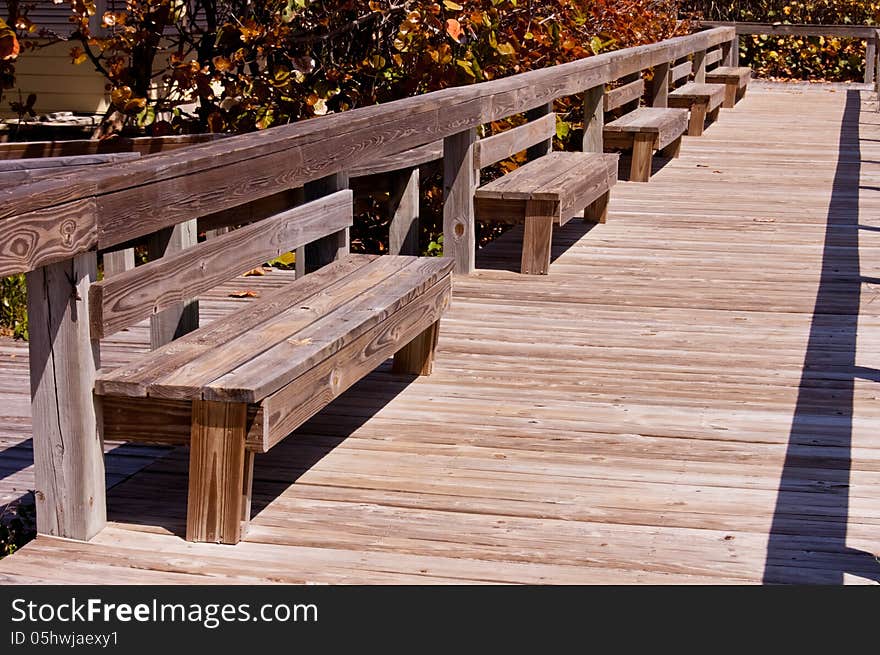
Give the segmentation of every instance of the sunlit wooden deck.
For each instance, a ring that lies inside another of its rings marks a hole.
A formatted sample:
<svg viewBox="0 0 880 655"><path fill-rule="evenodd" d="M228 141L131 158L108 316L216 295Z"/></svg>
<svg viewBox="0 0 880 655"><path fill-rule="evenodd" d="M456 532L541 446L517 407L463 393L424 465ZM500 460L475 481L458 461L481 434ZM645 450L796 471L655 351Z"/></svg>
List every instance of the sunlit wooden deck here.
<svg viewBox="0 0 880 655"><path fill-rule="evenodd" d="M880 326L880 117L873 94L830 87L754 86L747 97L701 137L685 139L681 157L659 170L649 185L621 182L613 189L609 223L589 230L575 220L557 234L549 277L521 276L516 231L484 251L477 274L456 280L453 306L443 321L435 375L408 383L381 369L361 382L276 449L257 457L253 520L245 541L235 547L184 542L187 451L122 445L108 455L110 525L88 544L42 536L0 564L3 583L447 583L640 583L880 582ZM0 490L7 500L31 488L26 347L3 341L0 356ZM132 329L106 348L105 363L118 361L147 342L146 329ZM207 304L209 318L233 303L218 292ZM234 282L247 288L271 284L284 273Z"/></svg>

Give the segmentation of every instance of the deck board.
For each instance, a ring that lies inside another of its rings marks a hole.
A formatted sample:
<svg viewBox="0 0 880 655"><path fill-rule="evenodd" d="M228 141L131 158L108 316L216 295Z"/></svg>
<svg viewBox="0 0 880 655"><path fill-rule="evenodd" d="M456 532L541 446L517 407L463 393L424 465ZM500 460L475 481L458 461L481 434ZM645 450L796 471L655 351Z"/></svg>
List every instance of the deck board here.
<svg viewBox="0 0 880 655"><path fill-rule="evenodd" d="M591 228L576 220L556 232L550 276L519 276L520 232L516 227L480 254L476 274L455 280L454 301L442 324L434 376L409 382L393 377L386 363L268 454L256 456L252 530L237 547L184 542L187 451L114 444L108 456L110 524L87 545L43 536L0 563L0 582L269 583L863 583L880 580L880 430L880 118L873 95L838 87L753 85L745 99L698 138L685 137L681 157L657 168L650 184L620 182L612 192L608 223ZM7 499L31 485L26 347L0 341L0 492ZM146 345L149 336L141 325L106 343L104 362L118 364ZM201 303L209 320L236 304L221 290ZM245 289L281 283L284 273L232 282Z"/></svg>

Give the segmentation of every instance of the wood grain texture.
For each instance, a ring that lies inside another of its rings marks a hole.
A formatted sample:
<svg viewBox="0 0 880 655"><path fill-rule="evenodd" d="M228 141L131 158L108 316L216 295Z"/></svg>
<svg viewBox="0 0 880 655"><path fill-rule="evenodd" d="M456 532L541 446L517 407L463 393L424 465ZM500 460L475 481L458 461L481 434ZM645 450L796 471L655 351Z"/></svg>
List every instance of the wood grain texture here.
<svg viewBox="0 0 880 655"><path fill-rule="evenodd" d="M552 142L552 138L556 132L556 113L549 113L527 123L498 134L478 140L474 146L474 166L478 169L482 169L538 144L543 144L541 156L551 150L546 147L548 139Z"/></svg>
<svg viewBox="0 0 880 655"><path fill-rule="evenodd" d="M349 225L345 227L327 235L318 238L297 248L296 270L298 277L312 272L350 253L350 244ZM305 185L304 190L304 198L306 202L314 201L348 188L349 182L348 174L340 172L325 177Z"/></svg>
<svg viewBox="0 0 880 655"><path fill-rule="evenodd" d="M629 180L635 182L648 182L650 177L653 152L657 144L657 137L649 133L634 133L633 138L631 167Z"/></svg>
<svg viewBox="0 0 880 655"><path fill-rule="evenodd" d="M792 24L747 22L701 21L701 25L712 28L719 27L730 27L735 28L737 34L795 35L802 36L834 36L857 39L867 39L874 38L876 34L876 28L872 26L857 25Z"/></svg>
<svg viewBox="0 0 880 655"><path fill-rule="evenodd" d="M151 353L146 353L125 365L101 372L96 381L96 394L145 397L151 384L184 367L196 359L209 354L218 343L224 343L248 332L278 316L291 307L314 308L315 315L320 315L330 298L339 298L338 291L353 281L353 277L379 258L371 255L351 255L346 258L292 283L286 283L280 288L248 304L245 311L240 312L231 320L216 321Z"/></svg>
<svg viewBox="0 0 880 655"><path fill-rule="evenodd" d="M520 272L524 274L537 275L546 275L549 270L551 255L553 225L558 219L554 216L558 211L558 204L545 200L526 200Z"/></svg>
<svg viewBox="0 0 880 655"><path fill-rule="evenodd" d="M389 239L388 254L419 256L420 216L420 172L418 167L397 172L394 177L393 186L389 200L389 207L391 211L391 221L389 227Z"/></svg>
<svg viewBox="0 0 880 655"><path fill-rule="evenodd" d="M0 584L343 584L758 584L762 583L867 584L876 579L880 406L870 370L877 369L880 317L876 286L859 278L876 277L878 205L880 137L873 94L821 85L761 84L699 139L686 139L680 157L656 171L650 185L620 184L614 188L608 224L587 230L578 220L555 230L551 276L520 276L521 229L516 227L480 252L475 275L455 278L453 305L443 316L433 376L409 380L392 375L387 361L255 463L251 531L234 549L184 542L188 452L115 445L106 460L114 487L109 492L110 524L87 544L42 536L0 562ZM26 344L0 339L0 489L32 489ZM258 279L231 282L201 302L206 320L221 319L248 301L226 298L228 290L255 287L266 301L291 273L278 271ZM105 366L124 366L148 347L147 325L138 325L107 340L102 353Z"/></svg>
<svg viewBox="0 0 880 655"><path fill-rule="evenodd" d="M39 268L27 274L29 330L29 356L35 473L35 491L38 531L43 534L82 540L90 540L106 523L106 508L102 435L92 395L96 370L100 365L99 346L91 341L88 328L88 306L85 300L89 284L97 278L96 253L87 253L70 260Z"/></svg>
<svg viewBox="0 0 880 655"><path fill-rule="evenodd" d="M242 274L278 256L329 234L334 234L352 224L352 197L350 191L341 191L329 196L283 212L259 222L171 254L93 285L89 293L93 338L101 338L168 308L197 297L223 281Z"/></svg>
<svg viewBox="0 0 880 655"><path fill-rule="evenodd" d="M197 329L199 325L199 301L190 297L166 303L159 307L145 309L149 315L151 327L151 348L155 349ZM191 220L160 231L152 235L147 244L148 260L155 261L189 250L197 245L197 220ZM132 271L127 280L142 279L140 271ZM99 334L102 330L103 326L93 322L93 328ZM91 294L89 300L96 309L104 303L92 301Z"/></svg>
<svg viewBox="0 0 880 655"><path fill-rule="evenodd" d="M4 235L0 241L0 277L29 271L41 266L68 259L94 248L97 244L96 217L96 205L93 199L87 198L70 202L53 210L34 211L23 215L0 219L0 234Z"/></svg>
<svg viewBox="0 0 880 655"><path fill-rule="evenodd" d="M690 61L685 61L670 68L668 78L670 84L674 85L682 79L687 79L691 74L693 70L693 63Z"/></svg>
<svg viewBox="0 0 880 655"><path fill-rule="evenodd" d="M474 217L474 193L479 183L479 171L474 164L475 160L474 153L477 136L475 128L471 128L446 138L444 142L444 163L443 244L443 256L452 259L456 274L470 274L474 269L476 243Z"/></svg>
<svg viewBox="0 0 880 655"><path fill-rule="evenodd" d="M639 100L643 95L645 88L644 78L638 77L638 79L614 88L606 92L604 96L603 107L606 112L616 109L622 106Z"/></svg>
<svg viewBox="0 0 880 655"><path fill-rule="evenodd" d="M287 338L203 385L201 389L202 397L211 400L254 403L273 393L329 357L403 308L440 280L448 276L452 268L452 262L442 259L412 258L412 265L405 268L384 283L348 302Z"/></svg>
<svg viewBox="0 0 880 655"><path fill-rule="evenodd" d="M264 421L260 429L264 439L262 449L269 450L363 377L397 352L400 348L416 339L438 321L450 303L452 279L447 275L404 307L343 346L337 355L311 368L285 386L262 401L262 410L254 421ZM419 370L426 371L431 368L429 361L419 360L423 365ZM414 360L408 359L406 364L414 364ZM256 440L249 435L251 443ZM431 345L425 341L422 346ZM420 354L427 354L423 349Z"/></svg>
<svg viewBox="0 0 880 655"><path fill-rule="evenodd" d="M582 151L589 152L602 153L604 149L603 142L604 118L604 104L605 86L601 85L587 90L583 95L583 112L584 132L582 144Z"/></svg>
<svg viewBox="0 0 880 655"><path fill-rule="evenodd" d="M439 140L434 142L389 155L377 161L372 161L352 168L349 172L350 177L355 178L394 172L421 166L443 159L443 141Z"/></svg>
<svg viewBox="0 0 880 655"><path fill-rule="evenodd" d="M530 123L535 123L541 120L549 120L544 117L553 116L553 129L541 139L527 148L526 153L526 157L528 161L534 160L547 154L553 151L553 138L556 133L555 127L556 123L556 116L554 110L554 102L552 101L542 105L531 109L525 112L525 118Z"/></svg>
<svg viewBox="0 0 880 655"><path fill-rule="evenodd" d="M439 333L439 319L422 331L394 354L392 372L396 374L407 374L421 376L426 376L432 374ZM445 298L447 305L449 297Z"/></svg>
<svg viewBox="0 0 880 655"><path fill-rule="evenodd" d="M63 217L62 204L94 197L97 204L99 247L106 249L203 215L218 212L295 187L469 130L479 125L544 105L558 97L572 95L666 61L670 61L730 39L732 28L719 28L617 52L610 53L464 88L450 88L430 94L279 127L267 132L229 137L217 142L188 147L185 153L162 153L117 166L102 166L86 181L59 178L30 185L25 189L0 190L0 220L42 210L44 216ZM0 270L12 269L13 264L0 256ZM162 198L162 212L155 212L156 198ZM218 195L214 189L228 185L228 193Z"/></svg>
<svg viewBox="0 0 880 655"><path fill-rule="evenodd" d="M667 100L671 67L670 62L665 62L658 65L653 68L653 77L651 81L647 104L651 107L664 108L668 107Z"/></svg>
<svg viewBox="0 0 880 655"><path fill-rule="evenodd" d="M193 401L186 531L187 541L233 544L240 542L245 480L245 445L247 406L240 404Z"/></svg>
<svg viewBox="0 0 880 655"><path fill-rule="evenodd" d="M687 110L667 108L642 107L625 115L620 118L605 125L605 138L607 139L615 133L631 133L654 134L659 148L664 147L677 138L686 130L688 119Z"/></svg>

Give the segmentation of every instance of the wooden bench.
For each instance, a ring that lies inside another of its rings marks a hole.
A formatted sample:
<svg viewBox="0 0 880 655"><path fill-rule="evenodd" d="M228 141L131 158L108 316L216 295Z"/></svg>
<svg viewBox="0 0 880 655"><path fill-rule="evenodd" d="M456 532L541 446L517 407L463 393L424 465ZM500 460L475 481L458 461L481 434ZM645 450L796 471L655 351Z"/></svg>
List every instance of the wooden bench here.
<svg viewBox="0 0 880 655"><path fill-rule="evenodd" d="M648 182L650 178L652 157L655 150L661 151L665 157L677 157L680 151L681 139L687 128L688 120L688 112L682 109L655 107L639 107L604 125L603 136L605 149L632 150L632 156L629 181ZM611 90L605 95L604 111L608 112L623 106L637 103L644 92L644 80L640 78Z"/></svg>
<svg viewBox="0 0 880 655"><path fill-rule="evenodd" d="M698 136L702 135L707 119L713 123L717 119L719 110L724 101L726 88L724 85L693 82L689 82L669 92L668 97L668 103L670 107L690 110L690 117L687 132L688 136Z"/></svg>
<svg viewBox="0 0 880 655"><path fill-rule="evenodd" d="M733 108L738 101L742 99L745 95L751 75L751 69L748 67L738 67L722 66L706 72L706 81L709 83L720 84L724 84L726 88L724 103L724 108Z"/></svg>
<svg viewBox="0 0 880 655"><path fill-rule="evenodd" d="M449 259L341 254L339 260L291 282L235 312L115 369L98 371L95 388L105 438L190 445L187 540L237 544L249 521L254 453L264 453L393 354L393 371L410 375L430 375L438 334L439 319L450 301L452 263ZM93 284L88 292L92 339L102 338L183 299L192 298L283 253L344 229L352 223L352 193L346 189Z"/></svg>
<svg viewBox="0 0 880 655"><path fill-rule="evenodd" d="M556 115L551 112L538 119L477 142L474 149L474 166L477 171L529 148L543 148L546 153L510 172L476 189L474 197L474 215L478 221L524 224L521 273L547 275L550 263L553 226L564 224L583 211L585 220L605 223L609 193L617 178L617 156L597 153L577 152L549 152L556 129Z"/></svg>

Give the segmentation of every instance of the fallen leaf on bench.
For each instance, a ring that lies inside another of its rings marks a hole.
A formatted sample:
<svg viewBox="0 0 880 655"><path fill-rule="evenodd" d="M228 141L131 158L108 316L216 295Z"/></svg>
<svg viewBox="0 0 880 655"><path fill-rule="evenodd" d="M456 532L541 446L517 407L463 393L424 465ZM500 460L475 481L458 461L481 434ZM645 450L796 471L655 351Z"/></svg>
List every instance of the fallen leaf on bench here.
<svg viewBox="0 0 880 655"><path fill-rule="evenodd" d="M705 164L696 164L696 167L704 168L708 168L709 166Z"/></svg>
<svg viewBox="0 0 880 655"><path fill-rule="evenodd" d="M264 276L267 274L267 270L263 267L258 267L248 271L243 274L245 276Z"/></svg>
<svg viewBox="0 0 880 655"><path fill-rule="evenodd" d="M312 343L312 338L305 338L303 339L287 339L288 343L295 345L308 345Z"/></svg>
<svg viewBox="0 0 880 655"><path fill-rule="evenodd" d="M713 170L713 173L716 174L720 174L723 172L720 170Z"/></svg>
<svg viewBox="0 0 880 655"><path fill-rule="evenodd" d="M766 223L771 223L775 222L775 218L755 218L754 217L753 222Z"/></svg>
<svg viewBox="0 0 880 655"><path fill-rule="evenodd" d="M260 293L256 291L250 290L246 290L242 291L238 291L230 293L228 297L239 298L255 298L260 297Z"/></svg>

